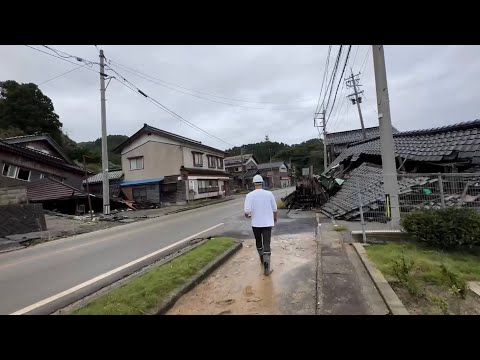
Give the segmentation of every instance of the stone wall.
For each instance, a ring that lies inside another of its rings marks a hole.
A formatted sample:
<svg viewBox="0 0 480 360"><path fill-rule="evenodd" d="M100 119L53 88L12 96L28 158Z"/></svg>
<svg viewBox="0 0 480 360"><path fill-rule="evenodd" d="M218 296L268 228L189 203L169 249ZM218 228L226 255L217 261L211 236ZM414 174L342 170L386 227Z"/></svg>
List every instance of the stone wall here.
<svg viewBox="0 0 480 360"><path fill-rule="evenodd" d="M27 204L27 196L26 187L12 187L0 188L0 205L6 205Z"/></svg>
<svg viewBox="0 0 480 360"><path fill-rule="evenodd" d="M0 237L17 234L23 234L31 232L46 231L47 229L42 204L20 204L18 205L6 205L0 206Z"/></svg>

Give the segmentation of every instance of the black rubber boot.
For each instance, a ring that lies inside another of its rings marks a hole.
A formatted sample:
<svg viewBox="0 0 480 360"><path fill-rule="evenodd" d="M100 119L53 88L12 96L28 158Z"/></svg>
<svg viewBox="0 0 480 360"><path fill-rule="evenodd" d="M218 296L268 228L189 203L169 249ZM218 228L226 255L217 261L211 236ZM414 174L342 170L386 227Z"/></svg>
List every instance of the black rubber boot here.
<svg viewBox="0 0 480 360"><path fill-rule="evenodd" d="M263 259L264 255L263 254L263 250L259 250L257 249L259 255L260 261L260 262L263 266Z"/></svg>
<svg viewBox="0 0 480 360"><path fill-rule="evenodd" d="M265 254L264 253L263 258L264 276L269 276L273 271L272 267L271 269L271 265L270 261L271 255L269 254Z"/></svg>

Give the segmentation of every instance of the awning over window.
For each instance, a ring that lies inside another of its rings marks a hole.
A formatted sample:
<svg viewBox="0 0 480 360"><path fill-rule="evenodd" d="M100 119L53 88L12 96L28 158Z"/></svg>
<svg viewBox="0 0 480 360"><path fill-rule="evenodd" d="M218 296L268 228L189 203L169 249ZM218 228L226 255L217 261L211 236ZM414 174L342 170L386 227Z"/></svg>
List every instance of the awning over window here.
<svg viewBox="0 0 480 360"><path fill-rule="evenodd" d="M119 185L122 187L129 186L146 184L159 182L163 181L164 177L160 177L162 178L144 180L140 180L127 182L123 182Z"/></svg>

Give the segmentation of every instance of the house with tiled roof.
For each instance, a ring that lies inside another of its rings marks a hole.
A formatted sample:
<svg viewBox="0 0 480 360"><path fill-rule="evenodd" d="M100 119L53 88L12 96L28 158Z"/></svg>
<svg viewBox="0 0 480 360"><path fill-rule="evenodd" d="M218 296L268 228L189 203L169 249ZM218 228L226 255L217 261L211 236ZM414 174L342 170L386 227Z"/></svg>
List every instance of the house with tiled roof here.
<svg viewBox="0 0 480 360"><path fill-rule="evenodd" d="M85 170L81 167L77 165L67 156L59 145L47 134L36 134L31 135L0 139L0 166L1 170L0 179L0 187L21 186L49 177L68 184L77 188L81 188L85 174Z"/></svg>
<svg viewBox="0 0 480 360"><path fill-rule="evenodd" d="M400 197L420 191L426 186L434 189L439 186L438 173L480 173L480 120L471 121L435 128L420 130L400 132L393 134L397 167ZM359 216L358 195L358 189L369 189L362 192L362 201L365 211L383 206L384 199L382 165L380 142L380 136L366 140L350 144L329 166L322 175L324 182L335 185L338 189L322 207L322 211L327 215L336 218L352 219ZM472 203L480 200L480 182L473 182L473 187L468 181L458 180L456 193L448 193L453 190L445 186L447 202L458 197L467 197ZM429 206L440 206L433 201Z"/></svg>
<svg viewBox="0 0 480 360"><path fill-rule="evenodd" d="M224 163L225 151L205 145L198 141L175 134L144 124L144 126L113 150L121 155L123 178L119 185L122 193L127 199L142 204L158 204L162 205L177 204L184 204L193 200L215 197L224 197L228 192L230 176L225 170Z"/></svg>
<svg viewBox="0 0 480 360"><path fill-rule="evenodd" d="M291 186L291 178L290 174L289 167L286 162L282 161L277 161L275 162L258 164L257 169L259 173L263 178L268 188L281 188Z"/></svg>
<svg viewBox="0 0 480 360"><path fill-rule="evenodd" d="M354 129L356 130L351 130L332 133L327 133L326 137L327 139L327 152L330 159L332 160L341 154L342 151L346 149L349 145L363 140L363 134L361 129ZM373 127L365 128L365 133L367 140L370 139L375 138L379 136L379 126ZM395 135L399 131L392 126L392 131Z"/></svg>
<svg viewBox="0 0 480 360"><path fill-rule="evenodd" d="M242 180L243 180L247 188L251 188L251 181L253 177L252 173L256 173L258 162L253 154L244 154L242 157L242 155L227 157L224 160L225 165L225 169L232 177L233 188L242 188Z"/></svg>

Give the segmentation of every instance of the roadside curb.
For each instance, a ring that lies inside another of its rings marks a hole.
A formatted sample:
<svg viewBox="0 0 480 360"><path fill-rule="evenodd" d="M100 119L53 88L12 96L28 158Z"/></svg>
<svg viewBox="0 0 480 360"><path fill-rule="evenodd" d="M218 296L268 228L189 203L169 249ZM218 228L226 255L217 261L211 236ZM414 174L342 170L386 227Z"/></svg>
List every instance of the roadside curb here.
<svg viewBox="0 0 480 360"><path fill-rule="evenodd" d="M471 281L467 283L469 290L474 293L477 297L480 297L480 282Z"/></svg>
<svg viewBox="0 0 480 360"><path fill-rule="evenodd" d="M222 265L230 258L242 248L242 242L238 242L227 250L221 255L216 259L206 266L201 270L189 281L179 289L169 296L156 311L155 315L164 315L169 309L173 307L178 300L184 295L190 291L197 285L205 279L212 273Z"/></svg>
<svg viewBox="0 0 480 360"><path fill-rule="evenodd" d="M392 316L393 315L410 315L408 311L403 304L391 287L383 275L369 259L366 253L365 249L361 243L353 243L354 248L357 253L380 294L386 305Z"/></svg>

